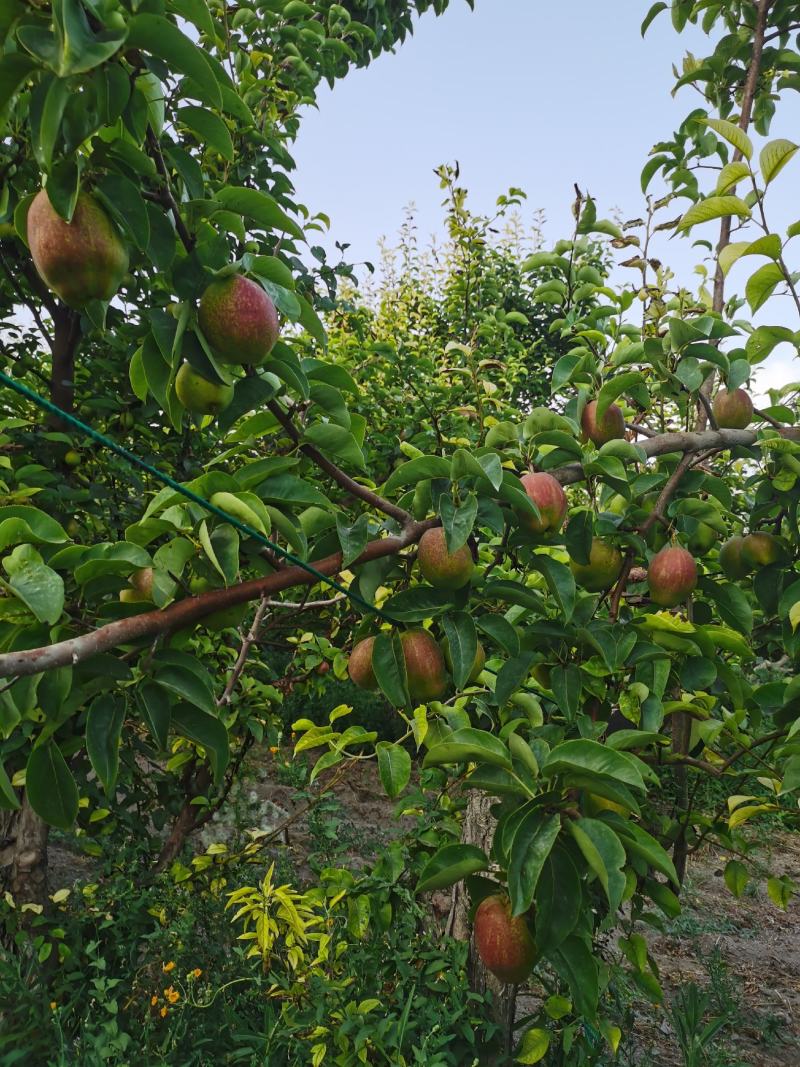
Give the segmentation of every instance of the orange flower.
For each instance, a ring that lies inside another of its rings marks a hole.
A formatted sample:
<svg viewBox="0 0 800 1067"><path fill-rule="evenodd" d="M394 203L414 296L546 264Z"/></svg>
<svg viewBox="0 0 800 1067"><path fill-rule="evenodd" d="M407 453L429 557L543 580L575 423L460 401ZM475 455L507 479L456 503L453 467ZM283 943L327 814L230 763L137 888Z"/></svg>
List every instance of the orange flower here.
<svg viewBox="0 0 800 1067"><path fill-rule="evenodd" d="M161 1008L160 1013L161 1017L164 1018L168 1014L168 1010L166 1006L165 1006Z"/></svg>
<svg viewBox="0 0 800 1067"><path fill-rule="evenodd" d="M170 961L162 965L162 969L164 973L169 973L174 969L176 965L174 961Z"/></svg>
<svg viewBox="0 0 800 1067"><path fill-rule="evenodd" d="M202 975L202 971L200 968L196 968L191 972L193 976L193 977L198 978Z"/></svg>
<svg viewBox="0 0 800 1067"><path fill-rule="evenodd" d="M276 754L279 750L277 746L270 746L269 750L271 754Z"/></svg>
<svg viewBox="0 0 800 1067"><path fill-rule="evenodd" d="M154 995L153 995L150 1000L151 1006L156 1006L158 1002L158 996Z"/></svg>
<svg viewBox="0 0 800 1067"><path fill-rule="evenodd" d="M164 990L165 996L171 1004L175 1004L180 998L180 993L171 986Z"/></svg>

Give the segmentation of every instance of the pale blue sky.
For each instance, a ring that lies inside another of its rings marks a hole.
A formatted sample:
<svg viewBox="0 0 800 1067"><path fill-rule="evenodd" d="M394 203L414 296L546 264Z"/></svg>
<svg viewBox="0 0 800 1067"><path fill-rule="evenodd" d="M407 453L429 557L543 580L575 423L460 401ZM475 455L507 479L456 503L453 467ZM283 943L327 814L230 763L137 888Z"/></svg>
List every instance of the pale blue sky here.
<svg viewBox="0 0 800 1067"><path fill-rule="evenodd" d="M515 184L527 191L530 216L537 207L546 212L548 241L569 234L573 181L596 197L601 214L618 208L626 218L640 215L643 204L638 178L652 143L669 135L688 111L702 102L690 88L672 98L672 63L679 64L687 48L702 56L708 40L695 28L677 36L666 14L660 16L643 40L638 29L651 0L564 0L556 5L529 0L477 0L475 13L461 0L452 0L449 10L438 19L429 13L418 22L415 35L397 50L320 93L318 109L306 112L296 148L295 184L301 201L332 216L331 240L350 241L350 260L377 259L380 236L394 237L408 204L415 203L421 238L440 229L442 194L432 170L438 163L458 160L473 209L489 211L497 195ZM773 217L784 225L800 215L795 195L800 157L788 166L771 191ZM657 250L688 284L697 257L686 240L671 240ZM800 140L800 109L794 99L780 106L771 135ZM783 380L800 375L800 369L775 356L768 377ZM743 284L745 269L732 284Z"/></svg>

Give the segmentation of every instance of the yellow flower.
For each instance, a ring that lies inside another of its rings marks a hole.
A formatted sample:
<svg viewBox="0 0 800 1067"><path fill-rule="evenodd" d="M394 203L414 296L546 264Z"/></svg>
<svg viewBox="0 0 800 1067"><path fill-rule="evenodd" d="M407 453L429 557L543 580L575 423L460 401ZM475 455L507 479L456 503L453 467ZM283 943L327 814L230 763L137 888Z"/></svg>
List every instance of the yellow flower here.
<svg viewBox="0 0 800 1067"><path fill-rule="evenodd" d="M165 1006L161 1008L160 1013L161 1017L164 1018L168 1014L168 1010L166 1006Z"/></svg>
<svg viewBox="0 0 800 1067"><path fill-rule="evenodd" d="M176 965L174 961L169 961L162 966L163 973L169 973L174 969Z"/></svg>
<svg viewBox="0 0 800 1067"><path fill-rule="evenodd" d="M50 1004L50 1009L54 1011L56 1010L57 1006L57 1002L55 1001L51 1001Z"/></svg>
<svg viewBox="0 0 800 1067"><path fill-rule="evenodd" d="M279 750L277 746L270 746L269 750L271 754L276 754Z"/></svg>
<svg viewBox="0 0 800 1067"><path fill-rule="evenodd" d="M153 995L150 1000L151 1006L156 1006L158 1002L158 996L154 995Z"/></svg>
<svg viewBox="0 0 800 1067"><path fill-rule="evenodd" d="M164 992L166 997L170 1002L172 1004L176 1003L180 998L180 993L171 986L164 990Z"/></svg>
<svg viewBox="0 0 800 1067"><path fill-rule="evenodd" d="M202 975L202 971L200 968L196 968L191 972L193 976L193 977L198 978Z"/></svg>

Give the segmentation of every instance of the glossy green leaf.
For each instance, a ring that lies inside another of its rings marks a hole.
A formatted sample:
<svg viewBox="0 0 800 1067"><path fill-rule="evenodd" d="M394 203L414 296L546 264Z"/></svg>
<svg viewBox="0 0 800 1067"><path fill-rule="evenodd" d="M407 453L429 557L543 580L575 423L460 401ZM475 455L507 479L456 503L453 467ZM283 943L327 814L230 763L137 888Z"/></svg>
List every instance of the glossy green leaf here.
<svg viewBox="0 0 800 1067"><path fill-rule="evenodd" d="M129 22L127 44L129 48L138 48L165 61L170 67L190 77L202 92L206 102L216 107L222 107L222 95L214 69L201 48L196 45L167 18L154 14L137 14Z"/></svg>
<svg viewBox="0 0 800 1067"><path fill-rule="evenodd" d="M395 632L391 635L384 633L377 634L373 647L372 664L378 684L389 702L396 707L404 707L410 704L406 666L399 634Z"/></svg>
<svg viewBox="0 0 800 1067"><path fill-rule="evenodd" d="M475 873L489 868L488 858L480 848L467 844L452 844L440 848L423 867L416 888L417 893L428 892L446 888Z"/></svg>
<svg viewBox="0 0 800 1067"><path fill-rule="evenodd" d="M748 161L752 156L752 143L743 129L739 126L725 119L707 118L702 121L716 132L741 153Z"/></svg>
<svg viewBox="0 0 800 1067"><path fill-rule="evenodd" d="M559 815L553 814L548 816L541 808L533 808L518 825L511 844L508 871L508 884L513 916L521 915L531 907L542 870L559 834L561 826Z"/></svg>
<svg viewBox="0 0 800 1067"><path fill-rule="evenodd" d="M545 777L575 771L579 773L588 773L618 781L632 788L645 792L645 787L639 768L633 758L624 753L614 751L595 741L584 739L576 739L561 743L553 748L542 766L542 773Z"/></svg>
<svg viewBox="0 0 800 1067"><path fill-rule="evenodd" d="M79 797L77 786L58 745L51 740L34 748L29 755L26 770L26 794L32 808L47 824L63 830L71 829L78 815Z"/></svg>
<svg viewBox="0 0 800 1067"><path fill-rule="evenodd" d="M208 714L189 704L179 704L172 710L171 725L177 733L202 746L210 763L215 783L219 783L222 779L230 757L228 734L224 724L214 715Z"/></svg>
<svg viewBox="0 0 800 1067"><path fill-rule="evenodd" d="M442 619L442 626L447 640L449 653L452 664L453 681L457 689L463 689L473 668L477 654L478 642L475 624L470 614L462 611L448 613Z"/></svg>
<svg viewBox="0 0 800 1067"><path fill-rule="evenodd" d="M102 784L107 797L113 798L119 767L120 736L125 717L125 701L121 697L103 693L93 701L87 714L86 729L86 749L93 769Z"/></svg>
<svg viewBox="0 0 800 1067"><path fill-rule="evenodd" d="M791 159L800 147L787 139L780 138L768 142L760 152L760 169L765 185L770 183Z"/></svg>
<svg viewBox="0 0 800 1067"><path fill-rule="evenodd" d="M216 195L217 201L228 210L234 211L249 219L259 227L269 231L276 231L288 233L300 239L304 238L302 230L284 211L270 195L262 191L249 188L229 185L222 188Z"/></svg>
<svg viewBox="0 0 800 1067"><path fill-rule="evenodd" d="M727 196L712 196L698 202L688 209L681 219L678 228L679 232L686 231L695 225L721 218L736 216L743 218L748 218L752 215L750 209L742 199L736 196L729 195Z"/></svg>
<svg viewBox="0 0 800 1067"><path fill-rule="evenodd" d="M468 727L455 730L446 740L431 747L425 757L423 767L470 761L487 764L511 770L512 763L507 746L496 736L486 731Z"/></svg>
<svg viewBox="0 0 800 1067"><path fill-rule="evenodd" d="M394 799L404 790L410 780L411 768L411 757L407 750L398 744L382 741L375 745L380 779L388 798Z"/></svg>

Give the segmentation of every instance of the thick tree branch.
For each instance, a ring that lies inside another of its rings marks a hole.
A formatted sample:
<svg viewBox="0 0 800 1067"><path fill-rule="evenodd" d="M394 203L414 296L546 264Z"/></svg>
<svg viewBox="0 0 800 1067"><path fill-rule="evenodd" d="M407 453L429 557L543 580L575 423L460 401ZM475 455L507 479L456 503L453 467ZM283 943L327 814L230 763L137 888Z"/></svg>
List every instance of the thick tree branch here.
<svg viewBox="0 0 800 1067"><path fill-rule="evenodd" d="M275 594L296 586L316 584L317 578L299 566L288 566L271 575L180 601L161 611L154 611L113 622L84 635L39 648L0 654L0 678L26 676L67 665L73 665L113 648L147 639L191 625L218 610ZM716 431L667 433L644 441L641 447L649 458L671 453L694 453L702 451L717 451L737 446L751 446L757 441L756 431L725 429ZM415 521L409 516L400 535L374 540L352 565L394 554L417 542L425 531L437 524L438 520ZM579 482L585 478L582 464L574 463L550 472L564 485ZM341 569L341 552L313 562L316 571L333 578Z"/></svg>
<svg viewBox="0 0 800 1067"><path fill-rule="evenodd" d="M299 566L290 566L270 575L179 601L166 608L115 621L88 633L43 647L8 653L0 655L0 677L26 676L68 665L75 665L112 648L148 639L192 625L215 611L269 596L292 587L317 584L317 578ZM396 553L419 540L425 530L436 524L434 519L419 523L411 522L399 536L382 538L369 543L363 553L351 566ZM327 577L334 577L342 568L342 554L336 553L312 563L313 567Z"/></svg>
<svg viewBox="0 0 800 1067"><path fill-rule="evenodd" d="M375 509L395 519L404 526L413 522L413 518L408 512L369 489L356 482L312 445L303 442L300 434L287 413L274 401L268 402L268 408L300 450L325 472L339 485L352 495L362 500Z"/></svg>
<svg viewBox="0 0 800 1067"><path fill-rule="evenodd" d="M708 430L697 432L678 432L661 434L647 439L638 445L649 459L671 453L693 453L703 451L718 451L735 447L750 447L757 441L757 433L752 430L723 429L718 431ZM549 472L563 485L572 484L582 481L585 477L582 464L575 462Z"/></svg>

